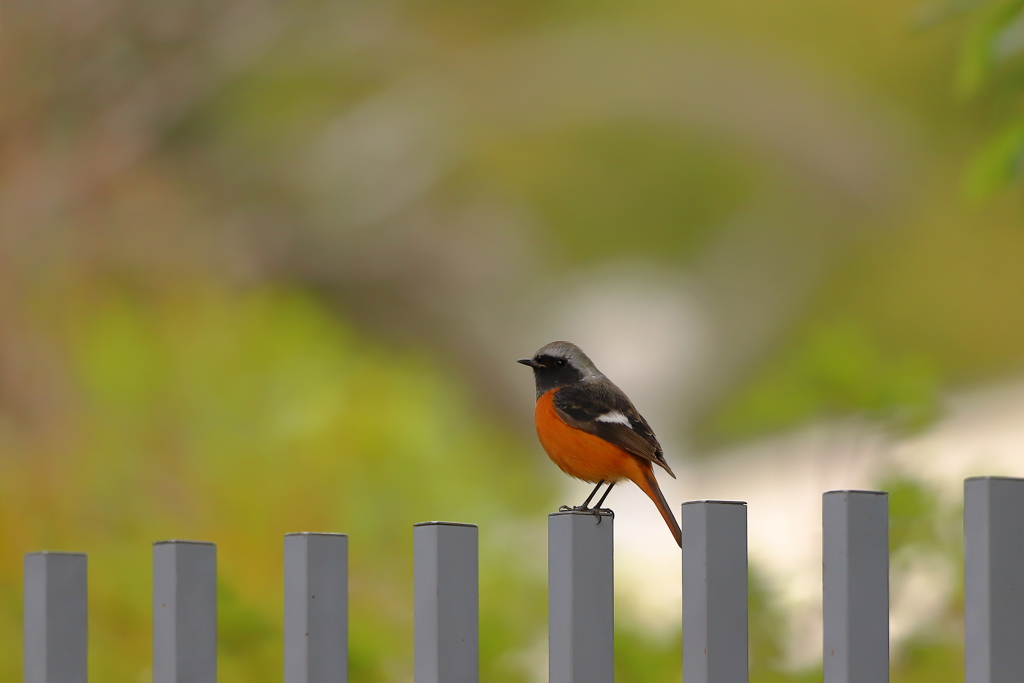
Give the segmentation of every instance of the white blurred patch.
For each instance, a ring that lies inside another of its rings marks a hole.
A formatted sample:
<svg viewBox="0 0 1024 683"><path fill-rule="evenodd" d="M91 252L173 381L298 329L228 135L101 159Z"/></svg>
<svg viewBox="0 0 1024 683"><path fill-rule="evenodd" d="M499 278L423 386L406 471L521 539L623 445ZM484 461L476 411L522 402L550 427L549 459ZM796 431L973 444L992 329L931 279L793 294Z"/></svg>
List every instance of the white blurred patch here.
<svg viewBox="0 0 1024 683"><path fill-rule="evenodd" d="M594 273L560 287L562 294L553 300L545 329L547 341L562 339L578 344L608 378L624 391L652 426L662 442L674 440L680 404L699 377L698 370L708 348L709 325L707 317L684 279L663 274L647 266L642 269Z"/></svg>
<svg viewBox="0 0 1024 683"><path fill-rule="evenodd" d="M931 553L919 555L913 558L910 565L898 571L891 570L890 640L895 643L904 642L924 625L931 623L940 617L955 587L957 572L947 557Z"/></svg>

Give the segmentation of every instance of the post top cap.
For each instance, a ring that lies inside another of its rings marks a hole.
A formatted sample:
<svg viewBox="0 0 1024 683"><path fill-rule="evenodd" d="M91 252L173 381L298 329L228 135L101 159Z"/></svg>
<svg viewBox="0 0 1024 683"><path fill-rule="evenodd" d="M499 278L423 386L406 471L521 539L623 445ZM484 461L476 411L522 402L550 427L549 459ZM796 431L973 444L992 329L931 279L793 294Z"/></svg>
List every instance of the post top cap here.
<svg viewBox="0 0 1024 683"><path fill-rule="evenodd" d="M157 541L153 543L154 546L158 545L181 544L211 546L215 546L215 543L211 542L174 539L167 539L169 540Z"/></svg>
<svg viewBox="0 0 1024 683"><path fill-rule="evenodd" d="M25 554L26 557L31 556L78 556L85 557L88 555L84 552L62 551L45 551L33 551Z"/></svg>
<svg viewBox="0 0 1024 683"><path fill-rule="evenodd" d="M853 489L840 489L838 490L832 490L824 492L822 495L850 493L875 495L888 495L888 492L884 491L865 490Z"/></svg>
<svg viewBox="0 0 1024 683"><path fill-rule="evenodd" d="M685 501L682 505L705 504L735 505L745 506L748 505L746 501L716 500L707 499L703 500L699 500Z"/></svg>
<svg viewBox="0 0 1024 683"><path fill-rule="evenodd" d="M549 517L562 516L581 516L609 518L614 518L615 515L613 510L609 509L589 509L587 510L561 510L549 513Z"/></svg>

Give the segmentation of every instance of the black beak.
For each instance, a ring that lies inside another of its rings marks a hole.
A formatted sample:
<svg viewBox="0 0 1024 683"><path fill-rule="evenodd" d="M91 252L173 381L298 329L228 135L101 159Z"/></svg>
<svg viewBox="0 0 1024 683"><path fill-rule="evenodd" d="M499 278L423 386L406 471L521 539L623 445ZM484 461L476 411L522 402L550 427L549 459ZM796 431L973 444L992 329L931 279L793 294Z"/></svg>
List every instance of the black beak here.
<svg viewBox="0 0 1024 683"><path fill-rule="evenodd" d="M531 358L529 359L521 359L517 361L518 363L529 366L535 368L541 367L541 364L537 361Z"/></svg>

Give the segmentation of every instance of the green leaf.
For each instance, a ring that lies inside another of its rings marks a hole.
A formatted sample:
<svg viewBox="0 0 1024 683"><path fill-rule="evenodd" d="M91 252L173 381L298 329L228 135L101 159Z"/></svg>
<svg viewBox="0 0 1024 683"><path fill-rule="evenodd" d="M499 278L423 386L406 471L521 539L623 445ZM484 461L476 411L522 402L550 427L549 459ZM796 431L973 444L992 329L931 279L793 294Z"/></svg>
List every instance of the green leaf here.
<svg viewBox="0 0 1024 683"><path fill-rule="evenodd" d="M969 32L964 42L957 65L956 82L957 91L965 97L974 96L988 82L999 61L999 45L1000 39L1009 26L1019 18L1024 7L1024 0L1009 0L1009 2L999 3L986 12L982 13Z"/></svg>
<svg viewBox="0 0 1024 683"><path fill-rule="evenodd" d="M968 168L964 179L963 188L964 195L968 200L977 201L984 200L996 192L1003 189L1014 179L1020 177L1024 160L1024 121L1018 121L1006 128L976 152Z"/></svg>

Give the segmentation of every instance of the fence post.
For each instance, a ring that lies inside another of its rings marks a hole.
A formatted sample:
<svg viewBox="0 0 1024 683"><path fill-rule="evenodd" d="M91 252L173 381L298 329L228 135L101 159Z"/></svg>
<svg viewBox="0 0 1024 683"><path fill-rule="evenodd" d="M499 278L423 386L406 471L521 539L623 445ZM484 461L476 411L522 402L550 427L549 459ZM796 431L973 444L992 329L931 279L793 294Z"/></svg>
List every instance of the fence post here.
<svg viewBox="0 0 1024 683"><path fill-rule="evenodd" d="M613 515L609 513L566 511L549 514L549 683L612 683L614 659L613 650Z"/></svg>
<svg viewBox="0 0 1024 683"><path fill-rule="evenodd" d="M965 580L964 608L965 628L965 683L1020 683L1024 670L1024 479L993 477L978 477L965 480L964 507Z"/></svg>
<svg viewBox="0 0 1024 683"><path fill-rule="evenodd" d="M427 522L414 525L415 683L477 683L479 676L478 626L479 616L478 565L478 530L476 525L445 522Z"/></svg>
<svg viewBox="0 0 1024 683"><path fill-rule="evenodd" d="M873 491L831 491L823 494L822 507L823 554L823 645L824 683L887 683L889 678L888 511L888 493Z"/></svg>
<svg viewBox="0 0 1024 683"><path fill-rule="evenodd" d="M685 683L746 683L748 679L747 503L732 501L692 501L682 504L683 624L683 667Z"/></svg>
<svg viewBox="0 0 1024 683"><path fill-rule="evenodd" d="M172 540L153 543L153 683L216 683L217 668L216 597L216 547L213 543Z"/></svg>
<svg viewBox="0 0 1024 683"><path fill-rule="evenodd" d="M24 683L85 683L87 679L87 557L84 553L37 552L24 555Z"/></svg>
<svg viewBox="0 0 1024 683"><path fill-rule="evenodd" d="M344 534L312 533L292 533L286 535L284 541L284 683L346 683L348 670L348 537Z"/></svg>

